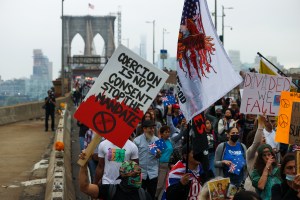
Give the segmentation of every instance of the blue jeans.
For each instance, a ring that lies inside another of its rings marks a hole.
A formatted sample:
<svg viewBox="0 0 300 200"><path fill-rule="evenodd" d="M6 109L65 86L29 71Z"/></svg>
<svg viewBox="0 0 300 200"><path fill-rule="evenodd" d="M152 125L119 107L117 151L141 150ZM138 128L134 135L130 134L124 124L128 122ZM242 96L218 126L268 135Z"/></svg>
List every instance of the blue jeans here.
<svg viewBox="0 0 300 200"><path fill-rule="evenodd" d="M79 137L80 149L80 151L81 149L80 154L81 152L84 148L84 142L85 138L83 137Z"/></svg>
<svg viewBox="0 0 300 200"><path fill-rule="evenodd" d="M215 153L214 152L210 152L208 155L209 161L209 170L211 170L214 174L215 175L216 174L215 169L214 163Z"/></svg>

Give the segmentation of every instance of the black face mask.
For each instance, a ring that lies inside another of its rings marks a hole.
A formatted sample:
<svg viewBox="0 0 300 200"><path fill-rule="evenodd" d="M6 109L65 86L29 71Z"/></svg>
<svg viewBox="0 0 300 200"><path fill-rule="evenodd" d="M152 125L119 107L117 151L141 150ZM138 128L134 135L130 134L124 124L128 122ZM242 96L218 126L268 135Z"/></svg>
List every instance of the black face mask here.
<svg viewBox="0 0 300 200"><path fill-rule="evenodd" d="M236 143L239 138L239 135L231 135L230 137L231 141L235 143L235 141Z"/></svg>
<svg viewBox="0 0 300 200"><path fill-rule="evenodd" d="M232 117L230 116L225 116L226 119L230 119Z"/></svg>

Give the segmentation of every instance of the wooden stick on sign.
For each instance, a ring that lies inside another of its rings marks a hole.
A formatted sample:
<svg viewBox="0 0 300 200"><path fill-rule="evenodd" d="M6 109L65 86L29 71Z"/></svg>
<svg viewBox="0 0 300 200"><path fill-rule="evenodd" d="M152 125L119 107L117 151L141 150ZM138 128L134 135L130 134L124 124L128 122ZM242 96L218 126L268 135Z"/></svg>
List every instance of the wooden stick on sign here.
<svg viewBox="0 0 300 200"><path fill-rule="evenodd" d="M298 150L296 150L296 170L297 174L300 174L300 162L299 164L300 160L300 151Z"/></svg>
<svg viewBox="0 0 300 200"><path fill-rule="evenodd" d="M101 140L101 136L97 134L94 131L94 137L91 142L90 142L85 150L85 155L86 153L85 159L80 159L76 162L81 166L84 166L89 159L90 157L93 153L95 149L100 142Z"/></svg>

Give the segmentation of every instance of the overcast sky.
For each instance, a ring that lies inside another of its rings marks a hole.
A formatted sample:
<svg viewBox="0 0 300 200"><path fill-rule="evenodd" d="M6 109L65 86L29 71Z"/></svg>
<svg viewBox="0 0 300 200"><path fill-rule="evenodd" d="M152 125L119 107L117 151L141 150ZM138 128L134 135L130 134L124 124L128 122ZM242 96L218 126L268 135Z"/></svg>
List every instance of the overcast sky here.
<svg viewBox="0 0 300 200"><path fill-rule="evenodd" d="M221 35L222 16L222 7L233 7L233 9L225 9L225 26L231 26L233 30L225 27L225 50L240 50L241 62L252 63L258 51L265 56L277 56L278 61L287 68L300 66L300 0L218 0L218 34ZM43 53L53 62L53 79L57 78L61 67L61 8L62 0L0 0L0 25L1 29L0 36L0 74L3 80L15 78L28 77L32 74L33 60L33 49L42 49ZM162 47L162 33L164 27L168 32L165 36L165 49L174 57L176 53L178 31L184 0L105 0L64 0L64 15L106 15L112 12L117 13L119 5L122 12L122 38L129 38L129 46L139 48L141 42L140 37L144 34L147 40L147 60L152 61L152 49L153 25L145 22L156 20L155 31L155 44L157 54ZM83 49L82 42L77 39L72 44L72 54L79 54ZM214 13L214 0L208 0L209 11ZM88 9L88 3L94 4L94 9ZM123 44L127 47L127 40L122 40Z"/></svg>

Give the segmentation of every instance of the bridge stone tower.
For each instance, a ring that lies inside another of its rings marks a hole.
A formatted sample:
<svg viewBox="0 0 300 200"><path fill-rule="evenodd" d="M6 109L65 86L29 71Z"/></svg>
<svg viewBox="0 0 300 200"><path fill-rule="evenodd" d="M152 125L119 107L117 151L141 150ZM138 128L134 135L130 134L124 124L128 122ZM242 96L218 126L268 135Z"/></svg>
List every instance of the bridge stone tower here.
<svg viewBox="0 0 300 200"><path fill-rule="evenodd" d="M99 33L102 37L104 41L105 45L105 56L110 57L113 53L115 49L114 38L114 22L116 18L115 16L92 16L88 15L86 16L63 16L63 26L62 36L63 46L63 66L66 66L67 62L67 57L71 55L71 43L73 39L77 33L83 38L85 46L84 51L84 56L92 56L92 48L93 38Z"/></svg>

